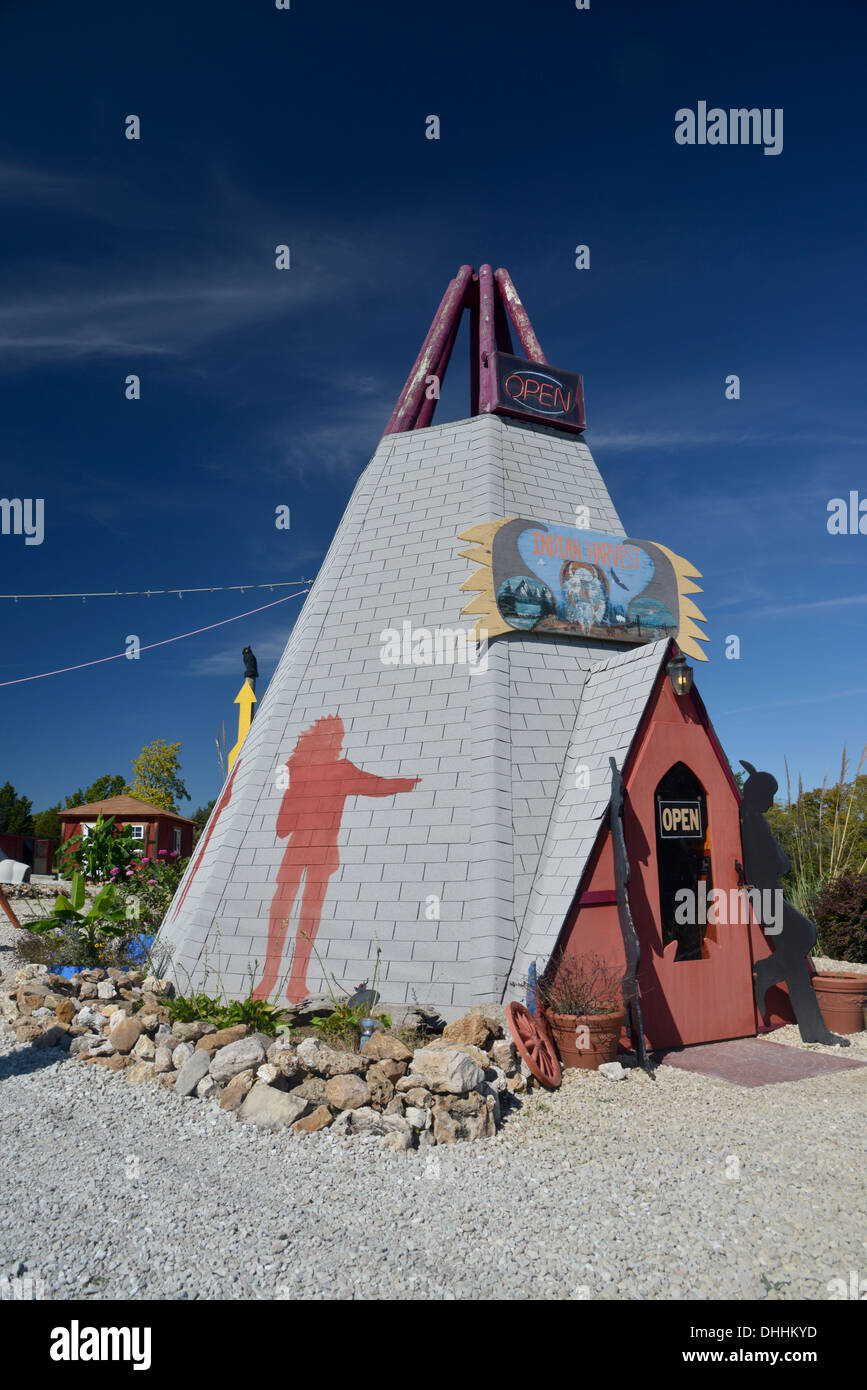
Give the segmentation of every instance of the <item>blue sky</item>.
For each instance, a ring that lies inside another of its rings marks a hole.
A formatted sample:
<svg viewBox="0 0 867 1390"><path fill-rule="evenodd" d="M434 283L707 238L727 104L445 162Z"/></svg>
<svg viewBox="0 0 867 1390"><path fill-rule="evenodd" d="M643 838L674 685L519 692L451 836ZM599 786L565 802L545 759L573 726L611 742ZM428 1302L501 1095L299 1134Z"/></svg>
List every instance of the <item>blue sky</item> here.
<svg viewBox="0 0 867 1390"><path fill-rule="evenodd" d="M8 0L0 13L0 496L45 498L44 544L0 535L0 591L10 593L255 584L315 575L356 478L372 453L447 281L462 262L509 267L551 363L584 374L591 448L630 536L663 541L702 570L711 662L698 669L698 685L728 753L782 773L785 755L811 786L867 740L867 536L829 536L827 500L867 486L865 455L863 72L867 17L858 3L705 6L543 2L405 7L294 0L288 12L267 3L150 3L145 10L98 3L43 9ZM180 742L191 810L219 790L215 738L225 718L230 744L242 646L250 642L268 679L301 605L293 599L265 613L141 656L0 689L0 773L42 808L105 772L129 773L130 761L154 737ZM292 590L192 596L0 602L0 682L121 652L130 633L147 644L228 618ZM784 150L677 145L674 112L698 104L784 109ZM465 356L455 354L438 420L469 414ZM291 245L292 270L274 270L274 247ZM141 375L142 400L123 398L128 373ZM142 140L124 139L124 118L141 116ZM578 243L591 246L591 270L573 268ZM288 533L272 525L278 504L292 508ZM741 660L723 658L728 634L741 637ZM741 400L725 400L725 377L740 376ZM428 114L440 115L441 140L424 139Z"/></svg>

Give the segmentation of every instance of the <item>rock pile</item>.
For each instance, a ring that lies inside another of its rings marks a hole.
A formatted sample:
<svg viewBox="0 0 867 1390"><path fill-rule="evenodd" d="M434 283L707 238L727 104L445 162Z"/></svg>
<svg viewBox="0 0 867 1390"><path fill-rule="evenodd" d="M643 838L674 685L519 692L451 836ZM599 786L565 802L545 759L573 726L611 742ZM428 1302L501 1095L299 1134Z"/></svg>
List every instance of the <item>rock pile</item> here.
<svg viewBox="0 0 867 1390"><path fill-rule="evenodd" d="M344 1051L312 1036L295 1043L285 1034L275 1038L252 1032L243 1024L219 1030L209 1022L172 1022L168 1005L171 985L137 971L90 969L68 978L49 973L46 966L27 965L0 982L0 1017L21 1042L62 1047L81 1063L123 1073L128 1083L152 1082L172 1090L176 1096L206 1098L255 1127L309 1134L328 1127L339 1135L379 1135L383 1146L399 1150L492 1137L511 1098L533 1085L507 1033L504 1008L495 1004L479 1006L417 1049L384 1031L375 1032L362 1051Z"/></svg>

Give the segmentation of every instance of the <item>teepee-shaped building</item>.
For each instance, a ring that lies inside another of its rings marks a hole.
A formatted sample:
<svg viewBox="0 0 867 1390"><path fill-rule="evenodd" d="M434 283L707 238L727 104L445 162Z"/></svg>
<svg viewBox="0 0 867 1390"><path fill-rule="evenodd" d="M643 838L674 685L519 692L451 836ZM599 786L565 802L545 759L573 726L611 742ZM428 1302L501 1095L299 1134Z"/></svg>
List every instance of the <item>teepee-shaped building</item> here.
<svg viewBox="0 0 867 1390"><path fill-rule="evenodd" d="M609 757L626 764L652 728L662 727L665 763L677 720L695 747L692 767L715 802L709 835L723 842L737 823L737 794L697 696L675 697L665 673L675 635L681 651L701 659L690 566L659 544L629 540L585 441L581 378L548 365L508 274L464 266L448 289L384 435L361 477L161 931L176 981L201 986L217 969L228 994L287 992L292 1001L325 988L324 970L350 990L371 976L377 948L381 948L380 992L385 1003L426 1002L448 1017L477 1002L516 997L531 961L543 968L559 940L574 938L588 875L605 873L600 837L610 793ZM471 312L472 417L440 426L430 421L464 308ZM614 911L610 888L591 891L594 934ZM734 1028L755 1032L748 967ZM638 934L657 933L660 960L672 946L661 938L659 899ZM722 860L706 834L704 848L722 876ZM717 773L702 772L701 758L717 758ZM704 959L679 963L696 978ZM702 729L703 753L689 730Z"/></svg>

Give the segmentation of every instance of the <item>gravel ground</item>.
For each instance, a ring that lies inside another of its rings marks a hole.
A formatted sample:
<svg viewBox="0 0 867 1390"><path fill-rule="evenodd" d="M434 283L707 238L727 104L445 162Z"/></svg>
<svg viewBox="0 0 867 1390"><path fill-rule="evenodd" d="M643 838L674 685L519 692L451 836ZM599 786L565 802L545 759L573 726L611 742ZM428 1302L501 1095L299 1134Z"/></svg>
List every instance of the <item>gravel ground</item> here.
<svg viewBox="0 0 867 1390"><path fill-rule="evenodd" d="M855 1059L859 1060L867 1059L867 1031L848 1035L850 1046L844 1049L836 1045L827 1045L802 1042L797 1025L791 1024L767 1034L760 1035L763 1040L839 1057L846 1060Z"/></svg>
<svg viewBox="0 0 867 1390"><path fill-rule="evenodd" d="M405 1154L382 1151L377 1140L338 1140L333 1135L258 1134L212 1106L59 1058L57 1052L16 1044L9 1033L0 1038L0 1139L5 1215L0 1236L0 1273L42 1279L45 1298L234 1299L359 1298L828 1299L828 1280L867 1272L867 1229L862 1223L867 1068L801 1082L749 1089L663 1067L654 1083L637 1071L620 1083L572 1072L559 1093L529 1097L494 1140Z"/></svg>
<svg viewBox="0 0 867 1390"><path fill-rule="evenodd" d="M863 1218L867 1068L805 1081L748 1089L664 1066L652 1082L638 1071L615 1083L593 1074L569 1073L560 1092L527 1097L494 1140L405 1154L382 1151L376 1139L260 1134L207 1102L188 1099L71 1061L56 1051L18 1044L11 1033L0 1035L0 1146L5 1214L0 1233L0 1275L43 1279L45 1298L234 1299L827 1299L830 1279L867 1275L867 1226ZM14 932L0 924L0 970L8 968ZM867 1035L859 1034L847 1056L867 1051Z"/></svg>

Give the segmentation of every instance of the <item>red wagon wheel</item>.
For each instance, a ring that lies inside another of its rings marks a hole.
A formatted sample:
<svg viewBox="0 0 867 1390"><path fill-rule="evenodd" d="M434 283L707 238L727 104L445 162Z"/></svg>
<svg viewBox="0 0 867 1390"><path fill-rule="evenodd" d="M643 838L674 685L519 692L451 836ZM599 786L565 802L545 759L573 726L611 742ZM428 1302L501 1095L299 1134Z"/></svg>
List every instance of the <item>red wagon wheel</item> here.
<svg viewBox="0 0 867 1390"><path fill-rule="evenodd" d="M506 1013L511 1033L518 1051L535 1078L549 1089L555 1089L561 1085L562 1073L560 1062L544 1023L532 1015L526 1007L516 1001L507 1006Z"/></svg>

